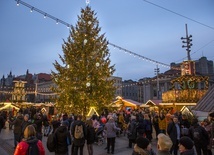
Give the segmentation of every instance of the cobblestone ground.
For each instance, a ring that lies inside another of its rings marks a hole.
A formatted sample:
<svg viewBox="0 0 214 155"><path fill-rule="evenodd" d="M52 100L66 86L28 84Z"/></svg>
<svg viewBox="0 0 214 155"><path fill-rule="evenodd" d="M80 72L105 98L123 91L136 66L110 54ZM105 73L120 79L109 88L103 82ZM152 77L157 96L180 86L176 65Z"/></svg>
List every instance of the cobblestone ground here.
<svg viewBox="0 0 214 155"><path fill-rule="evenodd" d="M2 129L2 131L0 134L0 155L13 155L14 151L13 136L13 130L9 130L8 127L6 129ZM134 149L131 149L127 148L128 144L128 140L127 137L123 136L121 136L116 138L115 153L113 154L118 155L131 155L133 150ZM106 148L106 143L102 144L104 145L99 146L95 144L94 145L94 155L109 155L106 153L105 146ZM46 155L54 155L54 153L51 153L47 150L46 145L47 137L43 137L43 139L42 141L44 146L46 150ZM156 150L156 142L155 138L152 142L152 147L155 152ZM88 155L86 145L84 148L84 155ZM69 148L69 155L70 155L70 146Z"/></svg>

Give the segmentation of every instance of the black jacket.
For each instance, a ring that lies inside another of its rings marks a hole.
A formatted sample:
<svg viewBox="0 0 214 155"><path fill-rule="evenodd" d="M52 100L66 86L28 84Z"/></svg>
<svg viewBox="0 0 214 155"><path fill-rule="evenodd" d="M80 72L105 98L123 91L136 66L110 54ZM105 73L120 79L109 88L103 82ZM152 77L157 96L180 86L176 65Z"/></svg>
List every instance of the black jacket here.
<svg viewBox="0 0 214 155"><path fill-rule="evenodd" d="M190 149L192 150L188 150L186 151L179 154L181 155L196 155L194 151L194 149Z"/></svg>
<svg viewBox="0 0 214 155"><path fill-rule="evenodd" d="M93 144L95 140L95 129L91 126L87 126L87 134L86 141L87 139L87 144Z"/></svg>
<svg viewBox="0 0 214 155"><path fill-rule="evenodd" d="M73 137L73 144L76 146L81 146L85 144L85 140L87 136L87 131L86 126L84 122L80 120L77 120L73 122L71 129L71 133ZM77 139L74 137L75 127L77 125L82 125L83 126L83 130L84 134L83 138L79 139Z"/></svg>
<svg viewBox="0 0 214 155"><path fill-rule="evenodd" d="M68 148L67 139L68 137L69 141L71 141L71 137L69 132L66 126L61 126L57 128L55 132L56 144L56 148L55 153L64 154L68 152Z"/></svg>
<svg viewBox="0 0 214 155"><path fill-rule="evenodd" d="M177 130L176 126L174 122L170 122L167 127L167 133L172 141L174 145L175 143L176 145L177 138L179 136L180 138L180 135L179 135L177 136ZM179 128L180 130L180 126L178 123ZM181 130L180 131L181 133Z"/></svg>
<svg viewBox="0 0 214 155"><path fill-rule="evenodd" d="M209 143L209 139L208 132L204 129L205 128L197 124L195 125L190 127L189 131L190 135L190 138L193 140L196 147L198 146L206 148ZM198 128L200 132L201 137L199 141L194 140L194 132L195 128Z"/></svg>

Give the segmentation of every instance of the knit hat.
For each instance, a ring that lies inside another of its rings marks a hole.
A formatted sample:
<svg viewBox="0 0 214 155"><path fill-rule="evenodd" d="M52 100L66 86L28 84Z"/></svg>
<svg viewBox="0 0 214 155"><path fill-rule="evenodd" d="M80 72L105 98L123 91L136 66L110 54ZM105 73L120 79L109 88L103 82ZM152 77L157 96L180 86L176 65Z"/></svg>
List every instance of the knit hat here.
<svg viewBox="0 0 214 155"><path fill-rule="evenodd" d="M184 136L180 139L179 144L183 145L187 150L188 150L192 149L194 145L193 141L188 137L186 136Z"/></svg>
<svg viewBox="0 0 214 155"><path fill-rule="evenodd" d="M136 142L137 146L143 149L146 149L147 147L150 143L148 139L143 137L138 137L136 140Z"/></svg>

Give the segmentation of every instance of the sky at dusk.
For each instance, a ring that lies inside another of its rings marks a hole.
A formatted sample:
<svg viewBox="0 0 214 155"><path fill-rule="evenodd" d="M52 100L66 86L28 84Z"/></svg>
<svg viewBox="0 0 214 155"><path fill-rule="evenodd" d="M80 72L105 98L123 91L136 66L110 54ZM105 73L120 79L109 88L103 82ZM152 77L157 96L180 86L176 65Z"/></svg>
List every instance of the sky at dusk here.
<svg viewBox="0 0 214 155"><path fill-rule="evenodd" d="M186 49L181 47L183 44L181 38L186 36L185 24L188 24L188 34L192 36L191 59L196 60L205 55L208 60L214 60L214 0L119 0L90 0L89 6L97 13L97 17L101 28L101 34L105 33L105 36L109 42L145 57L167 64L174 62L178 63L187 59ZM20 4L18 7L15 0L0 0L0 77L8 75L11 70L14 76L26 74L27 68L31 74L46 73L50 73L54 68L53 63L55 60L59 61L59 54L63 55L62 48L63 39L67 40L69 34L69 30L66 26L53 20L47 17L47 18L35 11L31 12L29 8ZM136 81L144 77L151 77L155 75L154 71L156 64L143 60L126 53L122 50L109 46L111 62L115 65L116 70L114 76L122 77L125 80L131 79ZM53 16L74 26L77 24L77 17L80 13L81 9L86 7L86 0L22 0L25 2ZM159 65L160 73L165 72L168 68Z"/></svg>

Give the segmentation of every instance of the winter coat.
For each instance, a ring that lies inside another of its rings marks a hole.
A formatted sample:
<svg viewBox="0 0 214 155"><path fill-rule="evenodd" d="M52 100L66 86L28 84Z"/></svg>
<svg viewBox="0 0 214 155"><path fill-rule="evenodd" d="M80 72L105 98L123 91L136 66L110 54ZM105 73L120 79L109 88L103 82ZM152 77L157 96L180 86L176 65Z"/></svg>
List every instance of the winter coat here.
<svg viewBox="0 0 214 155"><path fill-rule="evenodd" d="M161 117L159 117L158 122L160 131L161 130L166 130L167 126L167 124L165 116Z"/></svg>
<svg viewBox="0 0 214 155"><path fill-rule="evenodd" d="M68 148L67 139L68 138L71 143L71 137L69 132L66 126L60 126L55 132L56 142L56 146L55 153L64 154L68 152Z"/></svg>
<svg viewBox="0 0 214 155"><path fill-rule="evenodd" d="M180 127L190 128L190 121L189 123L188 119L181 119L180 125L182 126Z"/></svg>
<svg viewBox="0 0 214 155"><path fill-rule="evenodd" d="M91 126L87 126L87 134L86 141L87 139L87 144L93 144L95 140L95 129Z"/></svg>
<svg viewBox="0 0 214 155"><path fill-rule="evenodd" d="M208 134L209 138L209 142L208 149L212 150L210 149L212 149L212 144L213 146L212 141L213 141L212 134L212 124L211 123L205 126L204 127Z"/></svg>
<svg viewBox="0 0 214 155"><path fill-rule="evenodd" d="M172 141L174 145L175 143L176 145L177 137L178 137L177 134L177 130L176 126L174 122L170 122L168 125L167 129L167 133ZM179 137L180 139L180 134Z"/></svg>
<svg viewBox="0 0 214 155"><path fill-rule="evenodd" d="M152 124L150 119L144 119L145 131L148 132L152 132Z"/></svg>
<svg viewBox="0 0 214 155"><path fill-rule="evenodd" d="M159 131L159 121L158 116L156 116L154 117L152 122L155 129L155 130Z"/></svg>
<svg viewBox="0 0 214 155"><path fill-rule="evenodd" d="M55 120L51 122L51 124L53 127L53 134L56 130L60 125L60 121Z"/></svg>
<svg viewBox="0 0 214 155"><path fill-rule="evenodd" d="M134 141L137 137L137 132L138 124L134 118L133 121L132 119L128 126L128 139L133 139Z"/></svg>
<svg viewBox="0 0 214 155"><path fill-rule="evenodd" d="M14 131L13 129L14 134L20 134L21 136L22 130L20 123L21 125L23 121L23 116L19 116L12 122L8 122L12 125L14 125Z"/></svg>
<svg viewBox="0 0 214 155"><path fill-rule="evenodd" d="M139 121L137 129L139 135L142 136L143 136L145 132L145 128L144 119L140 118Z"/></svg>
<svg viewBox="0 0 214 155"><path fill-rule="evenodd" d="M179 154L181 155L196 155L194 151L194 149L190 149L192 150L188 150L186 151Z"/></svg>
<svg viewBox="0 0 214 155"><path fill-rule="evenodd" d="M87 136L87 131L86 126L84 122L80 120L75 120L77 121L74 121L71 127L71 133L73 136L73 144L76 146L81 146L85 144L85 140ZM74 136L75 130L75 126L78 125L82 125L83 127L83 131L84 135L83 138L79 139L76 139Z"/></svg>
<svg viewBox="0 0 214 155"><path fill-rule="evenodd" d="M120 128L117 128L114 120L113 119L109 119L107 123L105 125L104 129L106 132L107 139L108 138L112 138L116 137L116 132L120 130Z"/></svg>
<svg viewBox="0 0 214 155"><path fill-rule="evenodd" d="M32 143L36 141L37 141L36 137L34 137L27 140L24 140L19 143L18 144L15 150L14 155L26 155L28 150L29 144L27 143ZM45 155L45 148L44 148L42 143L39 139L37 143L37 144L39 151L40 154L38 155Z"/></svg>
<svg viewBox="0 0 214 155"><path fill-rule="evenodd" d="M145 150L139 147L138 147L135 143L134 148L132 155L153 155L151 154L150 153L148 150Z"/></svg>
<svg viewBox="0 0 214 155"><path fill-rule="evenodd" d="M198 124L195 125L190 127L189 131L190 137L194 142L195 146L198 147L196 146L201 146L203 148L204 146L204 148L208 146L209 142L209 138L208 133L204 128L205 127L203 127ZM194 140L194 130L195 128L199 128L201 136L199 137L201 137L199 141Z"/></svg>
<svg viewBox="0 0 214 155"><path fill-rule="evenodd" d="M157 155L171 155L169 151L162 150L158 150L157 153Z"/></svg>

